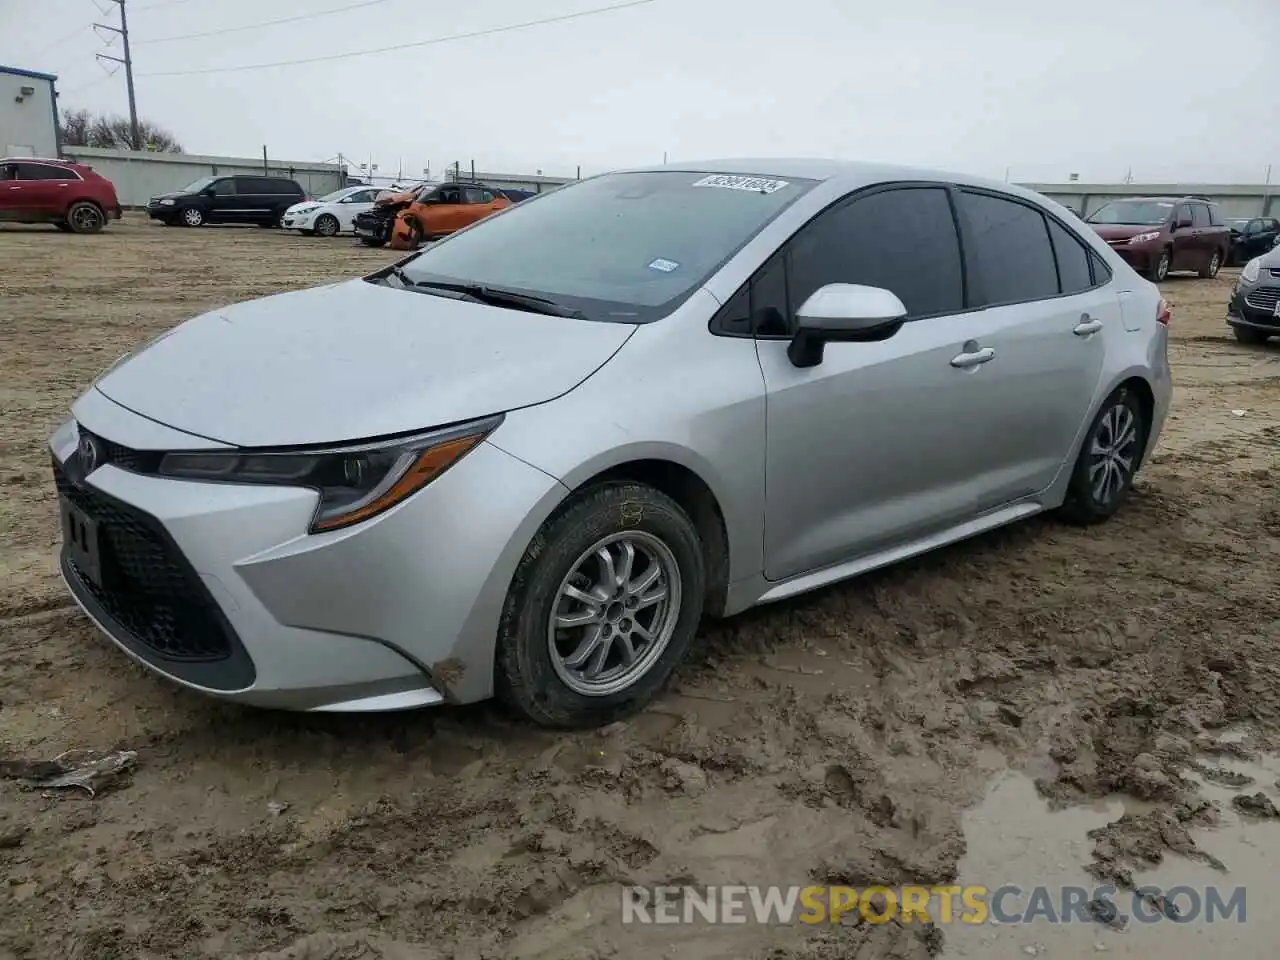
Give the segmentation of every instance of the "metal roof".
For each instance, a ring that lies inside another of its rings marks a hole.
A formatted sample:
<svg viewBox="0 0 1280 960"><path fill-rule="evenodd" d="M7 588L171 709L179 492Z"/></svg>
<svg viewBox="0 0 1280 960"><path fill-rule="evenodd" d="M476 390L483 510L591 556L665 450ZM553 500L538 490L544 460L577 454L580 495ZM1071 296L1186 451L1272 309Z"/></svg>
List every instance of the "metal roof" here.
<svg viewBox="0 0 1280 960"><path fill-rule="evenodd" d="M0 65L0 74L5 74L42 80L52 82L58 80L56 75Z"/></svg>

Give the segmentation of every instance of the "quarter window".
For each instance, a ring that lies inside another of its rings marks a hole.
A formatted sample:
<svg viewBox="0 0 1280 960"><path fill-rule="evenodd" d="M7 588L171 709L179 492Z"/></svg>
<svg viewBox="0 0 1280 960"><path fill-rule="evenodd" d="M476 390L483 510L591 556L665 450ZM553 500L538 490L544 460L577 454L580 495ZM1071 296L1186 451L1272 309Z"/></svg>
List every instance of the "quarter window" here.
<svg viewBox="0 0 1280 960"><path fill-rule="evenodd" d="M1046 226L1046 219L1040 211L1023 203L986 194L961 192L961 207L967 219L973 248L968 261L982 279L987 305L1036 300L1059 295L1059 285L1054 253Z"/></svg>
<svg viewBox="0 0 1280 960"><path fill-rule="evenodd" d="M1091 275L1088 251L1081 241L1054 220L1048 219L1048 224L1050 236L1056 257L1061 291L1065 294L1077 293L1088 289L1094 284Z"/></svg>
<svg viewBox="0 0 1280 960"><path fill-rule="evenodd" d="M880 191L827 211L801 231L791 243L788 256L787 302L791 316L815 290L829 283L863 284L887 289L897 294L906 307L910 319L964 310L964 280L958 236L946 189L935 187L905 187ZM754 289L752 309L757 307ZM768 301L777 295L771 291Z"/></svg>

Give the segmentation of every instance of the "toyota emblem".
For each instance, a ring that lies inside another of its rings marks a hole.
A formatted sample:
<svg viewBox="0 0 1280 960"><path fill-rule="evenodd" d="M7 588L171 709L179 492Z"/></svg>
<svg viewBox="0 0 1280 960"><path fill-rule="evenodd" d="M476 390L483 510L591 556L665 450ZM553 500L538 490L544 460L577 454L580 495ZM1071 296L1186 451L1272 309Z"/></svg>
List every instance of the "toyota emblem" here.
<svg viewBox="0 0 1280 960"><path fill-rule="evenodd" d="M98 466L99 454L99 447L92 436L82 432L79 438L77 449L82 473L87 476Z"/></svg>

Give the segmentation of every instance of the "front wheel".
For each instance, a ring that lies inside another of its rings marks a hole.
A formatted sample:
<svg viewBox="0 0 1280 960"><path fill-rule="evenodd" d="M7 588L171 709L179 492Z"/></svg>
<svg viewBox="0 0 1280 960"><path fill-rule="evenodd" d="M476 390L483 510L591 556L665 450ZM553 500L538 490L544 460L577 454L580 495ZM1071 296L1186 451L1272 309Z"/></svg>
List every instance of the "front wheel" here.
<svg viewBox="0 0 1280 960"><path fill-rule="evenodd" d="M1259 345L1265 343L1268 339L1270 335L1265 331L1247 327L1237 326L1233 326L1233 332L1238 342L1248 345Z"/></svg>
<svg viewBox="0 0 1280 960"><path fill-rule="evenodd" d="M703 608L706 577L702 547L694 525L676 502L654 488L627 482L589 488L545 524L533 540L517 569L503 609L498 641L496 676L499 697L515 711L543 726L559 728L598 726L639 709L661 688L692 647Z"/></svg>
<svg viewBox="0 0 1280 960"><path fill-rule="evenodd" d="M1205 267L1199 271L1198 276L1203 279L1212 279L1216 277L1220 269L1222 261L1222 255L1220 250L1215 250L1212 255L1211 259Z"/></svg>
<svg viewBox="0 0 1280 960"><path fill-rule="evenodd" d="M315 221L314 228L314 233L322 237L329 238L334 237L340 231L340 224L336 217L330 214L323 214Z"/></svg>
<svg viewBox="0 0 1280 960"><path fill-rule="evenodd" d="M1158 283L1163 281L1167 278L1171 264L1171 254L1170 249L1166 248L1161 251L1160 256L1155 265L1150 269L1149 274L1151 280Z"/></svg>
<svg viewBox="0 0 1280 960"><path fill-rule="evenodd" d="M195 207L187 207L181 211L180 218L184 226L191 227L199 227L203 225L205 221L205 217L200 209Z"/></svg>
<svg viewBox="0 0 1280 960"><path fill-rule="evenodd" d="M1144 448L1148 425L1141 405L1130 387L1120 387L1104 401L1085 438L1070 482L1066 499L1060 512L1069 522L1088 525L1105 521L1117 512L1127 498Z"/></svg>

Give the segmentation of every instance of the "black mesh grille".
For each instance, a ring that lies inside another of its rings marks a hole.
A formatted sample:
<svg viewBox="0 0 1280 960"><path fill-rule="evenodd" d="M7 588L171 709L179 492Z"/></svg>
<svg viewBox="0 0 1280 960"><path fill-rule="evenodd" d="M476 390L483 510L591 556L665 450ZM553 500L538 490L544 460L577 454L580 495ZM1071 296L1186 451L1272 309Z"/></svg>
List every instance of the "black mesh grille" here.
<svg viewBox="0 0 1280 960"><path fill-rule="evenodd" d="M140 473L155 473L163 456L163 452L135 450L106 439L77 425L78 433L92 437L101 451L99 466L109 463L122 469Z"/></svg>
<svg viewBox="0 0 1280 960"><path fill-rule="evenodd" d="M1249 292L1246 296L1245 301L1249 306L1262 310L1273 311L1280 300L1280 287L1270 286L1264 286Z"/></svg>
<svg viewBox="0 0 1280 960"><path fill-rule="evenodd" d="M97 521L102 585L97 587L72 564L81 584L111 618L143 645L166 659L178 661L212 661L225 659L232 653L232 639L220 611L195 573L154 519L92 488L73 483L62 465L55 460L53 466L57 492Z"/></svg>

